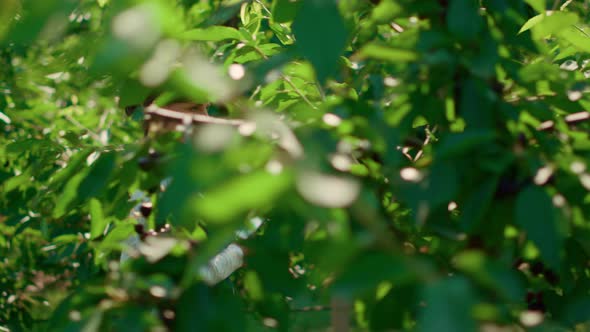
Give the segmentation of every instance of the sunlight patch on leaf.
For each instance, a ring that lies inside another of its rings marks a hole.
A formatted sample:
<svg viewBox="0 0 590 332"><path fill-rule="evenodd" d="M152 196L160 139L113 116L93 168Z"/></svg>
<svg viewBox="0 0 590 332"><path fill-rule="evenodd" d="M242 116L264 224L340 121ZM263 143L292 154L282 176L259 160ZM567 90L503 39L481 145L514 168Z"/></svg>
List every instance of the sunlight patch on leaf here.
<svg viewBox="0 0 590 332"><path fill-rule="evenodd" d="M187 31L180 35L180 38L185 40L200 41L220 41L230 39L239 40L243 38L240 32L234 28L230 27L222 26L212 26L207 28L200 28L194 29Z"/></svg>
<svg viewBox="0 0 590 332"><path fill-rule="evenodd" d="M216 223L226 223L251 210L265 207L272 203L286 190L290 187L292 181L292 177L289 172L282 172L277 175L262 171L244 175L232 179L210 191L203 193L203 197L196 197L194 200L194 212L209 222Z"/></svg>
<svg viewBox="0 0 590 332"><path fill-rule="evenodd" d="M174 238L169 237L157 236L148 236L144 241L139 244L138 249L142 255L144 255L149 262L153 263L158 261L164 257L171 252L174 247L178 244L178 240Z"/></svg>
<svg viewBox="0 0 590 332"><path fill-rule="evenodd" d="M166 81L180 53L180 44L173 40L164 40L158 44L152 57L141 67L139 77L140 81L147 87L154 87L160 85Z"/></svg>
<svg viewBox="0 0 590 332"><path fill-rule="evenodd" d="M418 55L416 52L404 49L396 48L391 47L374 43L370 43L362 48L359 53L362 58L366 58L378 60L395 63L414 61L418 59Z"/></svg>
<svg viewBox="0 0 590 332"><path fill-rule="evenodd" d="M319 172L306 171L299 175L296 182L296 186L299 193L308 201L319 206L337 208L349 206L356 200L360 192L360 183L355 179L350 177L319 173Z"/></svg>
<svg viewBox="0 0 590 332"><path fill-rule="evenodd" d="M91 221L90 236L91 239L95 239L103 234L108 223L108 222L105 218L103 210L102 205L96 198L92 198L89 202L90 217Z"/></svg>
<svg viewBox="0 0 590 332"><path fill-rule="evenodd" d="M140 6L133 7L117 15L112 22L112 29L115 36L129 44L139 49L145 49L151 47L160 37L162 33L160 26L152 7L147 5L138 5Z"/></svg>

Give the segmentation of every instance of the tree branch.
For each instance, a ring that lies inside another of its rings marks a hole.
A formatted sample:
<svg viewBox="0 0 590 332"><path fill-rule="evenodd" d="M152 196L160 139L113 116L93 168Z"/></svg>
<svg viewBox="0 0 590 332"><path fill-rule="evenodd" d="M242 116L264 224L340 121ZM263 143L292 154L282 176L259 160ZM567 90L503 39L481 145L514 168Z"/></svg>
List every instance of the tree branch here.
<svg viewBox="0 0 590 332"><path fill-rule="evenodd" d="M570 114L564 117L564 121L569 125L572 125L590 120L590 112L582 111L584 112L579 112ZM540 124L537 129L539 131L548 131L554 129L556 123L552 120L548 120Z"/></svg>
<svg viewBox="0 0 590 332"><path fill-rule="evenodd" d="M146 108L145 115L151 117L158 117L166 119L180 122L182 124L188 123L217 124L222 125L239 126L243 124L247 123L247 121L240 119L230 119L213 117L208 115L186 112L176 111L158 107L158 106L152 104Z"/></svg>

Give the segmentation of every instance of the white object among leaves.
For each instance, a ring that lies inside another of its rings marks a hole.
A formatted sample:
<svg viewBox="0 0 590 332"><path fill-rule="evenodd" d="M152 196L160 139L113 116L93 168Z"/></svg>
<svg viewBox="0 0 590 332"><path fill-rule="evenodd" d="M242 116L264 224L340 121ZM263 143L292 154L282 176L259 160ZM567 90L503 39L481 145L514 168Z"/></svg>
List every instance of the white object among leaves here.
<svg viewBox="0 0 590 332"><path fill-rule="evenodd" d="M229 277L235 271L243 265L244 257L244 251L239 245L232 243L216 255L204 266L200 268L199 275L205 283L211 286L216 284ZM126 250L123 251L120 257L120 264L126 261L142 252L151 261L155 261L163 257L159 255L152 255L151 250L150 243L143 244L139 236L134 234L125 241ZM135 191L130 200L138 202L130 213L130 217L134 218L140 224L145 226L147 222L140 212L141 205L149 199L145 193L140 191ZM237 231L236 235L240 238L245 239L251 235L262 225L263 221L260 217L253 217L248 223L245 228ZM162 244L166 247L165 250L157 251L165 254L169 252L172 247L176 242L171 239L160 239L154 238L153 240L157 242L165 242L167 243L159 243L158 248L162 249ZM165 188L169 183L171 179L167 179L160 184Z"/></svg>
<svg viewBox="0 0 590 332"><path fill-rule="evenodd" d="M230 276L235 271L240 268L243 264L244 252L240 246L232 243L221 252L212 258L206 266L202 267L199 271L199 273L204 282L209 285L214 285Z"/></svg>
<svg viewBox="0 0 590 332"><path fill-rule="evenodd" d="M354 178L344 176L320 173L321 172L304 172L299 175L296 182L296 188L303 198L312 203L319 206L333 208L339 208L348 206L354 202L360 193L360 183Z"/></svg>

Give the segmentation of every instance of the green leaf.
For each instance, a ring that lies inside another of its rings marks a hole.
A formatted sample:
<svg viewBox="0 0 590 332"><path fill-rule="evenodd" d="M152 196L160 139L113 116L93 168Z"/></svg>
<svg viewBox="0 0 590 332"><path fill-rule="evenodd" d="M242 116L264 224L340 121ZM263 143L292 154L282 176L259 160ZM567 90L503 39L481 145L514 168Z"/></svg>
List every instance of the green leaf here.
<svg viewBox="0 0 590 332"><path fill-rule="evenodd" d="M431 209L441 204L447 204L453 200L457 191L459 175L451 163L435 163L431 169L431 173L428 178L426 192L426 196L428 199Z"/></svg>
<svg viewBox="0 0 590 332"><path fill-rule="evenodd" d="M23 187L28 183L30 183L30 179L31 175L26 173L16 176L10 178L3 182L1 187L3 192L7 193L12 191L18 188L22 188Z"/></svg>
<svg viewBox="0 0 590 332"><path fill-rule="evenodd" d="M257 172L251 174L240 176L223 184L211 191L204 193L204 197L195 199L195 212L206 220L212 222L227 222L250 210L264 207L270 204L292 184L292 175L287 172L283 172L279 175L275 175L265 172Z"/></svg>
<svg viewBox="0 0 590 332"><path fill-rule="evenodd" d="M17 11L19 4L19 0L5 0L0 3L0 43L3 38L6 31L10 28L13 21L14 16Z"/></svg>
<svg viewBox="0 0 590 332"><path fill-rule="evenodd" d="M464 202L460 202L461 206L461 212L460 223L463 229L467 231L471 231L478 228L478 226L490 207L498 184L498 177L494 177L490 176L489 178L479 184L475 190L469 194Z"/></svg>
<svg viewBox="0 0 590 332"><path fill-rule="evenodd" d="M80 184L79 191L79 195L78 199L82 201L100 193L101 189L108 185L108 180L115 167L115 162L116 154L111 152L107 153L102 153L98 158L91 166L88 175Z"/></svg>
<svg viewBox="0 0 590 332"><path fill-rule="evenodd" d="M403 7L397 1L393 0L385 0L380 2L373 10L371 16L374 22L378 24L388 24L394 19L403 11Z"/></svg>
<svg viewBox="0 0 590 332"><path fill-rule="evenodd" d="M347 44L348 33L335 1L317 0L308 0L303 3L302 7L293 24L293 30L296 40L296 47L300 54L310 61L316 72L318 81L323 82L337 70L339 56L342 54Z"/></svg>
<svg viewBox="0 0 590 332"><path fill-rule="evenodd" d="M122 82L119 94L119 106L123 108L126 107L136 105L142 105L152 90L134 79L128 79Z"/></svg>
<svg viewBox="0 0 590 332"><path fill-rule="evenodd" d="M211 41L234 40L238 40L242 39L242 34L237 30L235 28L223 26L212 26L207 28L200 28L189 30L181 34L180 38L185 40L200 41Z"/></svg>
<svg viewBox="0 0 590 332"><path fill-rule="evenodd" d="M465 40L472 40L476 39L483 26L483 20L479 13L479 1L475 0L451 0L447 13L447 24L450 32L455 35L458 39Z"/></svg>
<svg viewBox="0 0 590 332"><path fill-rule="evenodd" d="M578 15L574 13L568 12L557 11L552 13L551 15L545 15L542 21L532 27L533 35L537 39L541 39L547 37L547 36L556 34L561 31L570 28L574 24L576 24L579 20Z"/></svg>
<svg viewBox="0 0 590 332"><path fill-rule="evenodd" d="M123 241L127 240L130 237L136 235L134 227L131 223L119 223L112 229L100 243L98 249L101 251L107 252L111 250L117 250L121 249L123 245Z"/></svg>
<svg viewBox="0 0 590 332"><path fill-rule="evenodd" d="M247 271L244 276L244 281L243 279L245 289L248 293L251 298L255 301L259 301L263 299L264 293L263 286L259 277L256 271Z"/></svg>
<svg viewBox="0 0 590 332"><path fill-rule="evenodd" d="M535 244L539 250L541 257L545 260L547 264L553 268L559 268L562 239L557 223L556 212L553 206L552 200L543 188L535 186L529 186L520 193L517 198L515 212L515 216L516 224L522 228L527 234L527 238Z"/></svg>
<svg viewBox="0 0 590 332"><path fill-rule="evenodd" d="M284 0L274 0L272 4L271 13L272 11L272 17L275 22L280 23L285 23L293 21L298 12L298 11L301 6L302 1Z"/></svg>
<svg viewBox="0 0 590 332"><path fill-rule="evenodd" d="M539 81L545 79L553 79L558 76L560 71L559 67L553 64L544 62L537 62L521 67L518 73L522 80L526 82L532 82Z"/></svg>
<svg viewBox="0 0 590 332"><path fill-rule="evenodd" d="M59 171L53 176L51 180L51 184L58 187L62 185L66 181L74 176L80 169L86 161L87 157L94 151L91 149L86 149L72 156L65 168Z"/></svg>
<svg viewBox="0 0 590 332"><path fill-rule="evenodd" d="M90 233L91 239L94 239L102 235L108 223L104 215L101 203L96 198L92 198L89 202L89 206L91 222Z"/></svg>
<svg viewBox="0 0 590 332"><path fill-rule="evenodd" d="M414 313L418 304L417 292L418 288L414 282L409 284L396 285L381 299L376 303L370 312L371 316L370 325L371 331L394 331L403 330L404 326L405 318Z"/></svg>
<svg viewBox="0 0 590 332"><path fill-rule="evenodd" d="M432 331L445 332L472 332L477 330L475 322L471 314L472 309L475 302L473 291L468 280L462 277L452 277L442 280L436 281L425 288L424 295L423 293L426 306L420 312L417 325L419 332L428 332Z"/></svg>
<svg viewBox="0 0 590 332"><path fill-rule="evenodd" d="M546 16L543 14L539 14L529 19L521 28L518 33L520 34L521 33L526 31L530 29L538 24L544 20L542 19Z"/></svg>
<svg viewBox="0 0 590 332"><path fill-rule="evenodd" d="M101 323L103 319L103 311L101 310L97 310L95 311L94 311L91 317L85 322L84 326L81 330L81 332L99 332L100 330Z"/></svg>
<svg viewBox="0 0 590 332"><path fill-rule="evenodd" d="M28 1L20 1L20 4L13 3L13 0L9 0L7 10L22 7L22 9L18 10L20 18L12 26L8 33L8 40L19 45L29 45L39 36L52 38L56 38L64 30L55 28L49 31L43 29L48 22L55 27L62 24L67 24L68 16L77 5L77 1L67 0L48 0L41 3L35 3ZM0 32L4 29L0 28Z"/></svg>
<svg viewBox="0 0 590 332"><path fill-rule="evenodd" d="M234 296L233 289L226 285L222 285L214 288L210 288L202 284L194 284L183 291L178 301L175 323L175 329L179 331L244 331L246 317L243 313L246 308L244 308L238 297ZM199 320L194 318L199 316Z"/></svg>
<svg viewBox="0 0 590 332"><path fill-rule="evenodd" d="M53 242L59 245L64 245L77 242L78 240L79 242L79 235L75 234L68 234L64 235L61 235L56 237L52 239Z"/></svg>
<svg viewBox="0 0 590 332"><path fill-rule="evenodd" d="M570 28L562 30L559 34L559 36L569 42L573 47L582 52L590 53L590 38L587 34L583 33L580 29L572 25Z"/></svg>
<svg viewBox="0 0 590 332"><path fill-rule="evenodd" d="M498 295L509 301L519 301L525 294L524 289L516 276L516 272L510 270L506 270L501 264L488 260L482 251L464 251L453 258L453 263L458 269L467 274L475 281L484 287L492 290Z"/></svg>
<svg viewBox="0 0 590 332"><path fill-rule="evenodd" d="M362 58L369 58L394 63L414 61L418 58L418 54L413 51L402 49L398 49L382 45L375 43L369 43L360 50L359 53Z"/></svg>
<svg viewBox="0 0 590 332"><path fill-rule="evenodd" d="M590 299L581 296L571 301L564 306L562 311L561 316L568 324L575 325L582 323L588 323L590 315Z"/></svg>
<svg viewBox="0 0 590 332"><path fill-rule="evenodd" d="M75 202L78 196L78 189L81 183L84 179L87 173L85 172L74 175L66 184L61 195L59 197L56 204L55 208L53 212L53 217L58 218L62 216L67 212L69 212L69 209L73 202Z"/></svg>
<svg viewBox="0 0 590 332"><path fill-rule="evenodd" d="M460 133L447 135L442 141L436 152L439 158L449 158L464 154L485 143L488 143L493 140L495 136L494 132L488 131L480 131L473 130Z"/></svg>

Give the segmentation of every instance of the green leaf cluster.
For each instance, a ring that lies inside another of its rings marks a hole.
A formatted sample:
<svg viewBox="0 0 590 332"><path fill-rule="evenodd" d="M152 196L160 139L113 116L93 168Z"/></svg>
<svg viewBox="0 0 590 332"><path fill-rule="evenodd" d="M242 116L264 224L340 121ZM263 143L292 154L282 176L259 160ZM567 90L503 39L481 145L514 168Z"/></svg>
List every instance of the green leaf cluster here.
<svg viewBox="0 0 590 332"><path fill-rule="evenodd" d="M0 15L0 331L522 331L584 331L590 329L590 136L590 87L590 11L587 1L503 0L200 0L1 0ZM204 267L232 242L244 250L244 265L220 283L210 286L202 275ZM187 105L208 108L208 116L182 108ZM175 116L157 115L153 109L170 112Z"/></svg>

